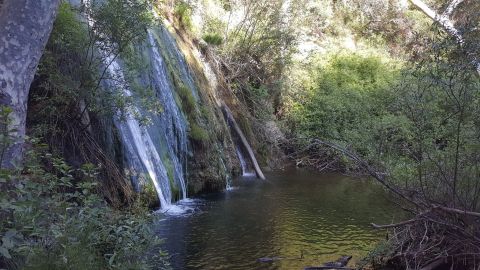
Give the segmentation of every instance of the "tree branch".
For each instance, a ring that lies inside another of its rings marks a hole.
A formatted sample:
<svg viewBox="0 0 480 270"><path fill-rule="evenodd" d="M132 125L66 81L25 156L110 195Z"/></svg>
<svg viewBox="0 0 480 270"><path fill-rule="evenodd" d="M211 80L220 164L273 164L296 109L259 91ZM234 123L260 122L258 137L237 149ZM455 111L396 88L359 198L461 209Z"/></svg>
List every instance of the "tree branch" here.
<svg viewBox="0 0 480 270"><path fill-rule="evenodd" d="M453 11L457 8L459 4L460 4L465 1L463 0L452 0L446 9L443 14L444 17L448 17L452 15Z"/></svg>
<svg viewBox="0 0 480 270"><path fill-rule="evenodd" d="M372 223L371 224L373 228L378 229L384 229L398 227L409 224L413 223L417 221L416 219L411 219L409 220L397 223L384 225L379 225Z"/></svg>
<svg viewBox="0 0 480 270"><path fill-rule="evenodd" d="M440 14L435 11L428 6L421 0L408 0L421 11L444 28L446 32L454 37L460 46L464 47L463 46L465 42L463 37L460 31L456 28L454 24L449 17L449 12L451 13L459 4L463 2L463 0L453 0L448 7L444 14ZM471 62L474 66L478 74L480 75L480 63L475 57L470 55L472 54L468 52L466 54L472 57Z"/></svg>
<svg viewBox="0 0 480 270"><path fill-rule="evenodd" d="M475 212L463 210L452 208L442 206L438 205L436 205L432 208L435 209L439 209L447 212L460 214L472 216L476 217L480 217L480 213L479 212Z"/></svg>

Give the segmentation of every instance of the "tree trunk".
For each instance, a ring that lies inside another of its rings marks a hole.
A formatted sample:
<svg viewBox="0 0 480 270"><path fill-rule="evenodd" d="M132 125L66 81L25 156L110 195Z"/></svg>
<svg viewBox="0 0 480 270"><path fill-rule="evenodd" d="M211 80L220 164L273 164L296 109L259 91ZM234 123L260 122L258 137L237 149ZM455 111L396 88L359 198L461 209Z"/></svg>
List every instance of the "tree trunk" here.
<svg viewBox="0 0 480 270"><path fill-rule="evenodd" d="M2 151L4 155L0 157L2 161L0 165L3 168L12 168L21 161L26 127L25 128L29 89L37 68L40 59L51 32L56 15L60 0L0 0L0 106L10 107L13 111L10 115L10 122L7 128L11 131L12 142Z"/></svg>
<svg viewBox="0 0 480 270"><path fill-rule="evenodd" d="M224 104L222 104L222 108L227 119L229 123L231 123L233 128L237 135L240 139L243 145L247 151L252 162L257 175L260 179L265 180L265 177L256 159L252 149L251 148L245 136L236 122L229 108Z"/></svg>
<svg viewBox="0 0 480 270"><path fill-rule="evenodd" d="M453 36L460 45L463 46L465 41L460 31L456 28L454 23L449 17L453 12L456 7L464 1L462 0L454 0L450 3L445 12L441 14L432 9L428 6L421 0L409 0L412 4L429 17L444 28L447 33ZM480 62L475 59L476 58L471 56L471 53L467 52L469 54L470 60L472 64L475 68L478 74L480 75Z"/></svg>

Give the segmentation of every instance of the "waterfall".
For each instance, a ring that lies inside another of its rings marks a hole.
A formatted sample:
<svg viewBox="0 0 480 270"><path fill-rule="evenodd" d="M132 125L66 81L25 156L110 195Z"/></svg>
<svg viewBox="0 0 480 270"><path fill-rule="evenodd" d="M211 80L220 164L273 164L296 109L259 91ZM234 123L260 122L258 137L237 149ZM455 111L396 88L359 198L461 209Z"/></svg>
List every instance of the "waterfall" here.
<svg viewBox="0 0 480 270"><path fill-rule="evenodd" d="M151 133L161 132L165 140L169 158L173 166L175 177L175 181L180 185L182 192L182 198L185 199L187 194L183 165L186 165L186 160L188 149L187 122L183 114L176 103L174 96L175 93L172 85L167 75L167 69L164 61L159 51L157 43L151 31L148 31L148 39L150 47L150 55L154 74L153 78L157 95L160 100L163 107L163 111L159 116L155 118L155 123L149 129Z"/></svg>
<svg viewBox="0 0 480 270"><path fill-rule="evenodd" d="M160 25L159 29L148 29L147 34L147 48L141 51L148 56L146 60L151 68L150 74L141 74L139 80L141 86L153 88L156 97L164 110L159 114L153 114L143 109L137 97L126 80L121 60L101 49L105 47L100 41L97 47L110 77L102 81L103 86L109 91L116 92L133 100L133 104L126 114L122 116L119 111L114 118L114 123L118 130L124 149L124 156L126 173L131 179L134 186L138 192L147 181L152 182L158 196L162 210L174 212L178 209L171 203L176 199L186 199L188 194L185 174L187 169L188 139L188 123L177 102L178 98L164 60L164 56L174 60L181 80L191 92L196 101L199 99L195 83L188 66L174 39L166 29ZM91 27L96 22L87 14L86 21ZM146 126L138 118L143 117L150 119L150 124ZM85 6L87 10L91 8L90 0L85 0ZM164 49L162 55L160 48Z"/></svg>
<svg viewBox="0 0 480 270"><path fill-rule="evenodd" d="M163 164L159 154L148 132L133 115L141 113L139 107L133 107L131 112L127 113L125 119L121 120L119 115L113 120L119 132L125 149L125 159L131 171L141 172L145 172L154 184L161 206L166 207L171 204L171 192L168 181L164 181L168 178L167 172ZM121 67L118 61L111 56L107 56L105 62L110 63L107 67L110 75L114 79L108 79L104 81L106 88L112 90L117 90L122 91L125 96L131 97L132 93L125 85L119 82L124 81L124 75ZM138 180L135 185L138 189Z"/></svg>
<svg viewBox="0 0 480 270"><path fill-rule="evenodd" d="M183 82L191 92L196 101L198 101L199 97L195 81L188 65L183 54L179 49L177 43L174 38L166 28L162 26L160 26L157 31L154 32L158 34L158 38L162 41L161 45L165 48L164 52L166 55L164 56L173 60L177 69L177 74ZM152 35L152 32L149 33Z"/></svg>
<svg viewBox="0 0 480 270"><path fill-rule="evenodd" d="M164 61L159 51L157 42L149 29L148 34L148 53L152 70L152 75L150 83L154 88L156 97L162 105L162 112L157 115L146 112L139 106L134 106L126 116L124 120L116 119L115 123L120 133L125 150L125 158L133 184L139 189L142 181L147 181L146 176L152 181L158 195L162 210L171 209L176 188L182 200L187 198L187 187L185 179L186 164L188 151L187 122L175 100L175 93ZM118 61L113 59L106 59L111 63L108 68L109 72L115 79L108 82L110 88L120 88L125 96L136 98L127 86L119 84L118 81L124 81L123 71ZM148 116L152 124L143 127L135 115Z"/></svg>
<svg viewBox="0 0 480 270"><path fill-rule="evenodd" d="M231 133L235 143L238 157L241 163L244 176L259 176L257 177L265 181L265 177L259 165L252 149L242 130L240 128L232 114L232 113L226 104L222 104L222 110L228 124L230 128ZM248 168L249 166L243 166L250 163L255 171L255 173L251 173L243 169L244 168ZM247 163L244 157L243 152L244 149L249 156L249 162Z"/></svg>
<svg viewBox="0 0 480 270"><path fill-rule="evenodd" d="M241 165L242 171L242 176L246 177L250 177L255 176L255 172L249 168L247 161L245 159L240 146L237 142L235 147L236 149L236 153Z"/></svg>

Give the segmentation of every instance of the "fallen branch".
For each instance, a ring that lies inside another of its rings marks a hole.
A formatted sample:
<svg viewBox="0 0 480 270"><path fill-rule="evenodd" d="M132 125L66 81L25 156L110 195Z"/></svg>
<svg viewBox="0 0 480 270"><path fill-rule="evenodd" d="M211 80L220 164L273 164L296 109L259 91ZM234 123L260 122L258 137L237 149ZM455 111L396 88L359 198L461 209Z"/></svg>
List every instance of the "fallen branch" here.
<svg viewBox="0 0 480 270"><path fill-rule="evenodd" d="M354 270L353 268L343 267L327 266L319 266L317 267L307 267L303 269L306 270L322 270L335 269L350 270Z"/></svg>
<svg viewBox="0 0 480 270"><path fill-rule="evenodd" d="M430 263L420 269L421 270L431 270L435 269L444 263L444 258L440 258L438 259L437 259Z"/></svg>
<svg viewBox="0 0 480 270"><path fill-rule="evenodd" d="M252 162L257 175L260 179L265 180L265 177L256 159L252 149L251 148L245 136L240 128L236 122L231 112L227 106L226 104L222 104L222 109L228 121L232 126L234 130L240 139L240 140L247 151Z"/></svg>
<svg viewBox="0 0 480 270"><path fill-rule="evenodd" d="M438 205L436 205L432 207L434 208L432 209L437 209L452 213L454 213L466 215L478 217L480 217L480 213L476 212L469 211L452 208L442 206Z"/></svg>
<svg viewBox="0 0 480 270"><path fill-rule="evenodd" d="M411 219L409 220L397 223L384 225L378 225L374 223L371 223L372 227L376 229L382 229L398 227L409 224L416 223L414 222L419 221L416 219Z"/></svg>
<svg viewBox="0 0 480 270"><path fill-rule="evenodd" d="M371 226L376 229L390 229L388 239L395 251L388 257L389 262L397 263L411 269L432 270L447 264L466 266L466 270L477 264L480 257L480 237L478 228L479 212L473 212L477 209L472 207L469 211L451 207L436 200L428 197L414 189L398 186L398 179L391 179L391 175L386 173L367 160L361 157L353 151L337 144L314 139L311 143L312 149L321 153L302 160L312 163L310 159L317 159L321 162L325 162L326 158L320 155L330 152L324 149L329 147L354 162L361 171L369 174L377 181L397 196L402 208L412 213L410 219L396 223L381 225L372 222ZM342 265L337 265L344 268L336 268L331 266L323 265L322 266L304 268L309 270L322 269L349 269Z"/></svg>

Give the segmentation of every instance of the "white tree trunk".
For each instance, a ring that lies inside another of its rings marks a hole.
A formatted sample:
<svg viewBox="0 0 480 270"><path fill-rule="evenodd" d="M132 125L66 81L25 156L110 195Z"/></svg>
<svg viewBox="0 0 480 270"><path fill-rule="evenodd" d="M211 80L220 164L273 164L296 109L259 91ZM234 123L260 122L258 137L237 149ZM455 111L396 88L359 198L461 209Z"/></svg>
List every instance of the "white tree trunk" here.
<svg viewBox="0 0 480 270"><path fill-rule="evenodd" d="M29 89L35 73L38 64L52 29L53 23L56 15L60 0L0 0L0 105L9 107L14 111L10 114L11 122L8 127L12 132L13 142L5 149L3 157L0 157L2 161L1 168L10 168L17 164L21 161L25 134L25 127Z"/></svg>
<svg viewBox="0 0 480 270"><path fill-rule="evenodd" d="M421 0L409 0L410 2L425 14L444 28L446 32L453 36L462 47L465 41L460 31L456 28L454 23L449 17L453 12L456 7L464 1L462 0L453 0L448 6L445 12L441 14L432 9ZM480 62L473 57L472 56L470 60L476 69L478 74L480 75Z"/></svg>

